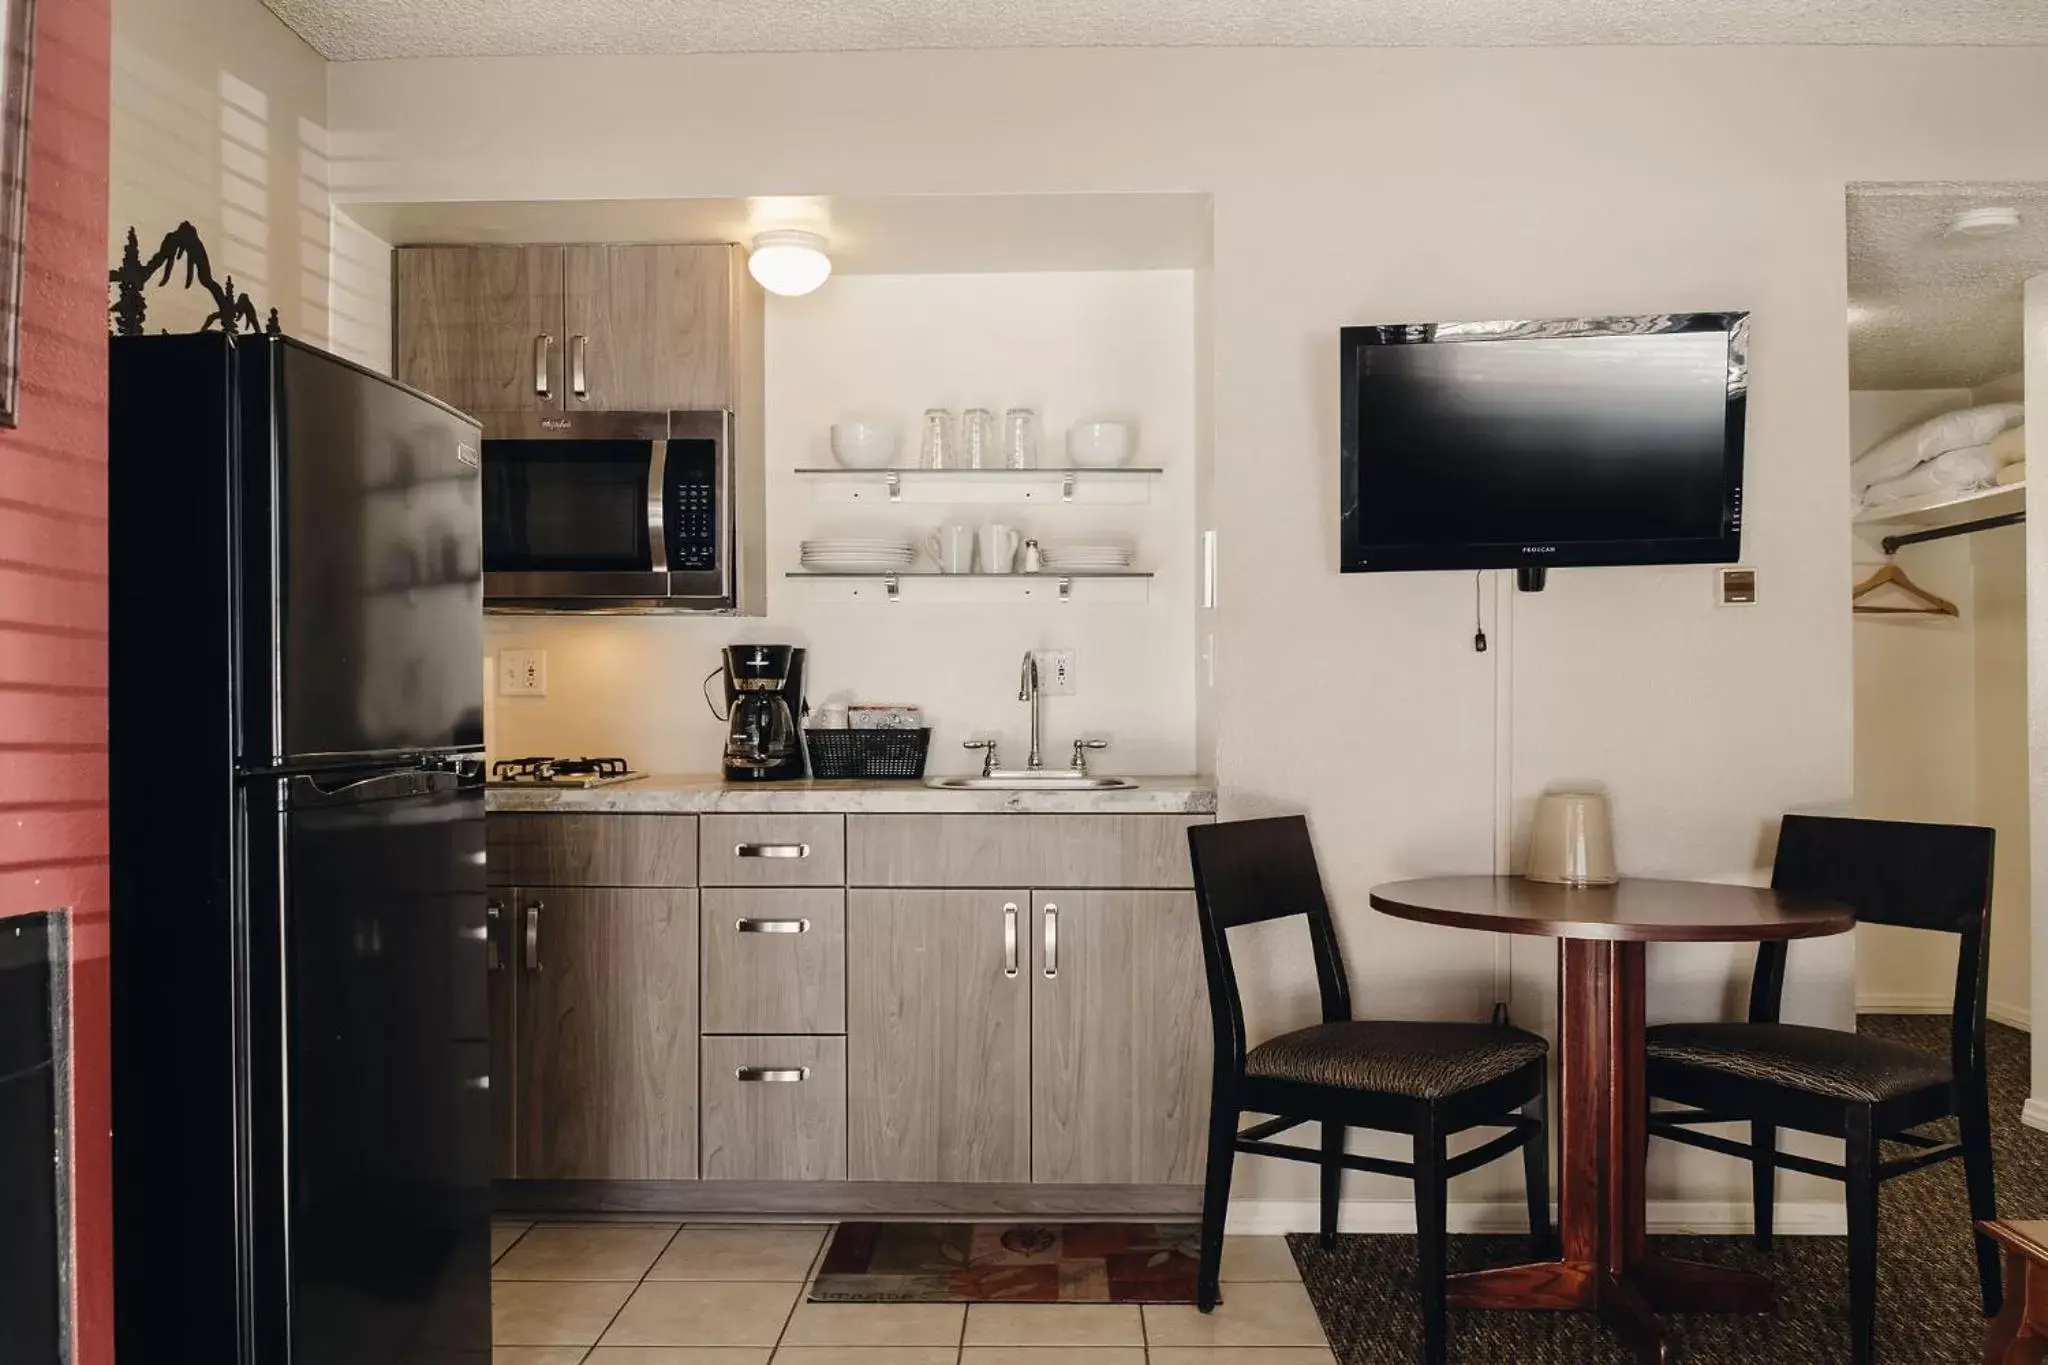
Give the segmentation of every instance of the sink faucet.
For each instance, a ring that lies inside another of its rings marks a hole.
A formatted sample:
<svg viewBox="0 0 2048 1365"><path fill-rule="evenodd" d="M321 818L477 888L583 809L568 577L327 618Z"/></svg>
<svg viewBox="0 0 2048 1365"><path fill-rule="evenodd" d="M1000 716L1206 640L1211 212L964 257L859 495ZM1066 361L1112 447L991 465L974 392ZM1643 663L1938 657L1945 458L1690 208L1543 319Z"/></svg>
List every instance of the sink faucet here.
<svg viewBox="0 0 2048 1365"><path fill-rule="evenodd" d="M1030 770L1040 770L1043 765L1041 746L1041 712L1040 701L1042 693L1035 653L1027 650L1023 656L1018 700L1030 704L1030 743L1027 765Z"/></svg>

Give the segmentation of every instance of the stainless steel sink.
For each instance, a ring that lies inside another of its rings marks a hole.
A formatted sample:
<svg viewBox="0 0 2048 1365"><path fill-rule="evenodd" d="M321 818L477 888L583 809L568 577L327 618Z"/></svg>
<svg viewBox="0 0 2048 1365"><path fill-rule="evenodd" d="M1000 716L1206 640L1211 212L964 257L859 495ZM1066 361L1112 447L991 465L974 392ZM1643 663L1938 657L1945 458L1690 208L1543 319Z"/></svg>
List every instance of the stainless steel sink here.
<svg viewBox="0 0 2048 1365"><path fill-rule="evenodd" d="M935 789L969 791L1102 791L1134 789L1138 783L1127 778L1058 772L999 772L988 775L936 777L926 779L925 785Z"/></svg>

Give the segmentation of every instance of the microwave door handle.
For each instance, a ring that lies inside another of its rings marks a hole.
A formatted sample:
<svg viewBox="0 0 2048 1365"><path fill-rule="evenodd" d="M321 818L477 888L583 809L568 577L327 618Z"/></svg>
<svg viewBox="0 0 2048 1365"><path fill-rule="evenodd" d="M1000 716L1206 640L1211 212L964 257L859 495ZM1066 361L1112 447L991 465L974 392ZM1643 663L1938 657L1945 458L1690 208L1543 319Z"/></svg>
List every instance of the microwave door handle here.
<svg viewBox="0 0 2048 1365"><path fill-rule="evenodd" d="M668 440L658 439L650 442L650 451L647 496L647 520L650 543L650 572L667 573L670 568L665 531L665 509L667 481Z"/></svg>

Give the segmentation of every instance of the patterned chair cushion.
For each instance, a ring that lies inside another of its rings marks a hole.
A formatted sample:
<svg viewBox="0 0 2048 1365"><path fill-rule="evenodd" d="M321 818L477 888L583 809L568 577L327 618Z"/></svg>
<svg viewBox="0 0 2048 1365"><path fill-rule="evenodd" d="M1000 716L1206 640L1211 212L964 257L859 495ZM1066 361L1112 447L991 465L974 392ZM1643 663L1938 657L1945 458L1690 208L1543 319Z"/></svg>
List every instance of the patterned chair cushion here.
<svg viewBox="0 0 2048 1365"><path fill-rule="evenodd" d="M1316 1025L1280 1035L1253 1048L1246 1054L1247 1077L1429 1099L1445 1098L1505 1076L1546 1055L1547 1045L1541 1037L1516 1028L1484 1024L1392 1021L1352 1021Z"/></svg>
<svg viewBox="0 0 2048 1365"><path fill-rule="evenodd" d="M1951 1081L1950 1059L1894 1042L1843 1031L1788 1024L1715 1023L1682 1023L1657 1026L1648 1030L1647 1053L1651 1062L1684 1065L1844 1101L1870 1104Z"/></svg>

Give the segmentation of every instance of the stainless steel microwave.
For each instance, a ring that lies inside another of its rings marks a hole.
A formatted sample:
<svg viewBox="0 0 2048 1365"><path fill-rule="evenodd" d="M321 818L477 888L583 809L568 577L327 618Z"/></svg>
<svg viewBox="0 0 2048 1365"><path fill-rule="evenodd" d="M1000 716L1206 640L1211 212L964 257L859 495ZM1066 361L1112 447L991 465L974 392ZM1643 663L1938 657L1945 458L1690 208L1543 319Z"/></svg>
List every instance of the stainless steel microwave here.
<svg viewBox="0 0 2048 1365"><path fill-rule="evenodd" d="M486 414L482 457L484 594L486 610L516 612L760 612L758 573L747 569L760 558L761 506L758 492L743 476L730 411Z"/></svg>

